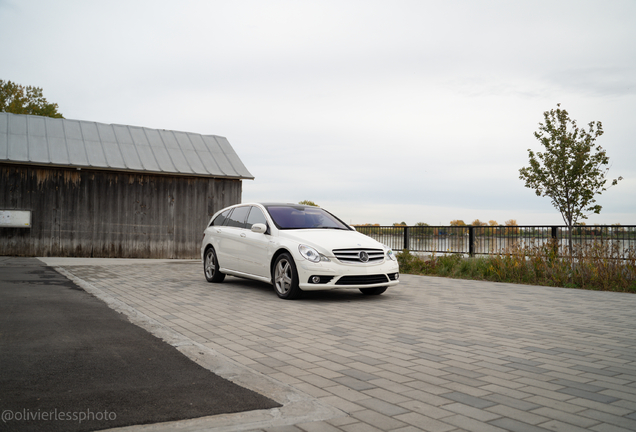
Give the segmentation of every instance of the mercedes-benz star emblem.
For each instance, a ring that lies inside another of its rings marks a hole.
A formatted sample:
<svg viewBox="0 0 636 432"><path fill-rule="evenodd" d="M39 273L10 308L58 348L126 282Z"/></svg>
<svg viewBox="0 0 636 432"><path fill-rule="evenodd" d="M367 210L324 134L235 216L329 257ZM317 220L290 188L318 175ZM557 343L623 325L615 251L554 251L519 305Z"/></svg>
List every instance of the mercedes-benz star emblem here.
<svg viewBox="0 0 636 432"><path fill-rule="evenodd" d="M362 262L368 262L369 258L368 254L364 251L360 251L362 252L359 252L359 260Z"/></svg>

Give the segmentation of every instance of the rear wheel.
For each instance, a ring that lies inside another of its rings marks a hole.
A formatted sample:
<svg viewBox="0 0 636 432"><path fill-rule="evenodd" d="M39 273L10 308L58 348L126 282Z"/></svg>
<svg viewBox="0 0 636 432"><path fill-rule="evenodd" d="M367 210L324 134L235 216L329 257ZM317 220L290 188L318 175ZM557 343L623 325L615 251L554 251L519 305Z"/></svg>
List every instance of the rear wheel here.
<svg viewBox="0 0 636 432"><path fill-rule="evenodd" d="M282 253L275 261L273 269L273 280L275 289L278 296L282 299L294 299L300 297L302 291L299 287L299 282L298 275L293 258L287 253Z"/></svg>
<svg viewBox="0 0 636 432"><path fill-rule="evenodd" d="M387 290L387 287L376 287L372 288L360 288L360 291L365 295L379 295L383 293Z"/></svg>
<svg viewBox="0 0 636 432"><path fill-rule="evenodd" d="M225 274L220 272L218 263L214 249L210 246L206 251L204 257L204 270L205 276L208 282L220 283L224 280Z"/></svg>

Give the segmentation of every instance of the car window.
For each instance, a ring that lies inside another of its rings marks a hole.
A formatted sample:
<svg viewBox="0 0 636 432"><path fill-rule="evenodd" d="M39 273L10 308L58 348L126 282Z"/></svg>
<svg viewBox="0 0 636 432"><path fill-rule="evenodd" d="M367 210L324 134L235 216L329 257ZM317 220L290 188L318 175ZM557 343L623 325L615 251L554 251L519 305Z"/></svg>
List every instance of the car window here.
<svg viewBox="0 0 636 432"><path fill-rule="evenodd" d="M256 223L261 223L267 225L267 221L264 214L263 213L260 208L252 206L245 226L247 229L251 229L252 225Z"/></svg>
<svg viewBox="0 0 636 432"><path fill-rule="evenodd" d="M222 226L226 222L227 218L230 213L232 209L228 209L220 214L212 221L211 226Z"/></svg>
<svg viewBox="0 0 636 432"><path fill-rule="evenodd" d="M232 227L245 228L245 223L246 217L250 209L250 206L243 206L241 207L236 207L232 213L229 217L226 225Z"/></svg>
<svg viewBox="0 0 636 432"><path fill-rule="evenodd" d="M270 215L279 229L306 229L310 228L319 229L335 229L350 230L349 227L337 218L321 208L315 207L291 206L284 206L275 205L266 207Z"/></svg>

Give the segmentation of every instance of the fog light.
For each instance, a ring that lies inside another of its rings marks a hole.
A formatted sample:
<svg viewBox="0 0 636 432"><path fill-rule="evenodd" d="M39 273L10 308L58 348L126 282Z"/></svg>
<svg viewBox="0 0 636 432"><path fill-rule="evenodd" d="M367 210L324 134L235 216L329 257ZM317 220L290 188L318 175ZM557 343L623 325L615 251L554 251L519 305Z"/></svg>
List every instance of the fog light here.
<svg viewBox="0 0 636 432"><path fill-rule="evenodd" d="M316 284L320 283L320 277L318 276L312 276L311 280L312 282L312 283Z"/></svg>
<svg viewBox="0 0 636 432"><path fill-rule="evenodd" d="M400 273L396 273L395 278L397 280L398 280L400 275L398 274Z"/></svg>

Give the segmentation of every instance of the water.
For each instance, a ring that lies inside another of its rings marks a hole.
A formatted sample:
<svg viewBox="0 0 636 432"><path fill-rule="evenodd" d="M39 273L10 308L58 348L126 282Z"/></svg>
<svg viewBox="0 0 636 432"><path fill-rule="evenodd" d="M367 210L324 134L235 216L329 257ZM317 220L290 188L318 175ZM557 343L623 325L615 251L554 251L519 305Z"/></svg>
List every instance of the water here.
<svg viewBox="0 0 636 432"><path fill-rule="evenodd" d="M409 237L409 250L415 252L456 253L469 254L469 235L439 236L431 235L429 236L417 236ZM493 254L502 253L515 247L525 248L530 247L540 247L553 240L548 237L519 237L509 236L505 237L489 236L475 236L474 245L474 253L479 254ZM590 245L603 242L603 246L616 247L619 255L624 258L629 251L636 251L636 239L625 238L614 239L587 238L573 237L573 246ZM404 250L404 236L381 233L369 233L368 236L375 239L397 251ZM568 244L567 238L560 238L557 244L562 248L567 248Z"/></svg>

